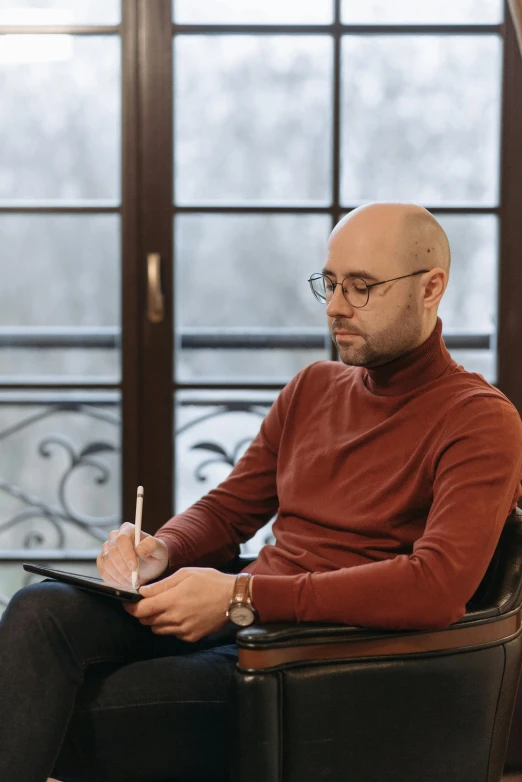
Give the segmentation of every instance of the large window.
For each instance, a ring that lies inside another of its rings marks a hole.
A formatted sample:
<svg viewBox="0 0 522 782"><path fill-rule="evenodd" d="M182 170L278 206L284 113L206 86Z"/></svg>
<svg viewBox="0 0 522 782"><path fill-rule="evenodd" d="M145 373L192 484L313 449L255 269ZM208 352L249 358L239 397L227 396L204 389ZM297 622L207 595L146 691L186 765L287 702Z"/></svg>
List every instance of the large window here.
<svg viewBox="0 0 522 782"><path fill-rule="evenodd" d="M522 246L522 161L520 157L522 66L507 8L500 0L441 0L437 3L373 0L134 0L14 0L0 9L0 236L0 365L0 602L23 584L22 560L35 559L88 572L107 532L132 516L136 485L145 485L144 529L152 531L224 478L254 436L267 409L284 383L306 364L321 358L337 359L321 307L312 299L306 279L322 266L328 234L342 216L363 202L387 199L417 201L435 214L449 234L453 257L450 282L440 310L446 343L455 360L499 386L522 411L522 380L514 357L522 331L518 247ZM252 552L270 538L269 526L245 547Z"/></svg>
<svg viewBox="0 0 522 782"><path fill-rule="evenodd" d="M436 215L450 237L453 258L450 282L440 310L446 343L455 360L497 384L501 215L501 160L504 42L504 7L500 1L441 2L437 4L371 2L192 3L174 0L174 240L175 332L179 338L174 371L178 396L177 421L193 421L193 447L207 457L214 476L203 475L199 494L225 476L223 470L250 430L253 421L242 413L232 422L239 387L257 391L285 380L310 361L337 353L325 334L325 314L311 298L306 281L309 273L322 267L326 236L341 216L365 201L400 200L421 203ZM175 488L186 486L187 450L178 439ZM183 487L176 494L177 511L188 505ZM214 409L206 401L215 387Z"/></svg>

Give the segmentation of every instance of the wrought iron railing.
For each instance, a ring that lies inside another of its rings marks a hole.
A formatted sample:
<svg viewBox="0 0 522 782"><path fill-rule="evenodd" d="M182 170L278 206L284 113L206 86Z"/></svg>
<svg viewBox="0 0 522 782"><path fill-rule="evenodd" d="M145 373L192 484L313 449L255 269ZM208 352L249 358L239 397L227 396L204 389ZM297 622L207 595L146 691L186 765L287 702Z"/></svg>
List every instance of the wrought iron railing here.
<svg viewBox="0 0 522 782"><path fill-rule="evenodd" d="M70 437L61 434L47 435L34 444L40 458L45 459L60 455L65 464L54 491L57 499L53 504L41 496L8 481L0 479L0 495L17 501L22 507L0 523L0 536L32 520L45 522L41 529L30 529L16 548L0 549L0 562L13 564L31 560L46 563L92 563L98 555L101 543L107 538L108 532L122 524L119 516L103 516L95 517L79 512L68 497L68 488L80 469L90 468L93 487L106 485L112 480L111 470L105 459L110 454L120 453L119 436L120 419L117 394L98 394L97 402L104 408L94 406L92 393L87 396L85 401L63 401L63 393L47 394L44 409L26 416L15 424L0 430L0 444L31 427L64 415L78 415L105 422L114 432L114 436L92 441L78 449ZM205 423L205 437L191 444L189 449L202 454L194 469L194 480L201 483L208 480L206 471L211 464L222 463L232 468L252 438L241 437L237 442L226 447L208 437L208 421L224 415L240 413L251 415L262 420L271 401L242 401L222 398L218 400L179 400L180 407L202 407L201 413L177 427L176 437ZM72 548L66 546L67 532L78 530L93 540L94 547ZM8 604L8 597L0 590L0 606ZM28 584L34 577L27 573L23 578Z"/></svg>

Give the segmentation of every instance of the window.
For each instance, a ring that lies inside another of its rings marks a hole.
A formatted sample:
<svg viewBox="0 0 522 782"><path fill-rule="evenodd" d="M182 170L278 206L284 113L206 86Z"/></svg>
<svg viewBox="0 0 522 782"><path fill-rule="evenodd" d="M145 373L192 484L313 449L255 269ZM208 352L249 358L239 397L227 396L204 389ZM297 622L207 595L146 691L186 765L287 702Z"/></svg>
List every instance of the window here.
<svg viewBox="0 0 522 782"><path fill-rule="evenodd" d="M304 365L321 358L337 359L322 310L309 293L307 276L322 266L328 234L341 217L362 202L381 199L412 199L432 210L448 232L453 252L451 280L440 310L447 346L457 361L496 384L522 411L522 384L515 359L522 330L522 276L518 274L518 249L522 244L522 159L520 155L522 66L512 24L499 0L442 0L434 5L405 0L251 0L146 0L89 0L18 0L0 11L0 85L4 109L0 123L0 262L4 272L0 295L0 553L3 561L0 602L21 586L20 561L35 559L92 573L94 558L109 530L132 518L137 484L145 485L144 529L151 532L223 479L243 452L282 385ZM149 297L161 292L165 313L158 323L148 316ZM270 537L267 527L249 544L251 553ZM160 277L154 280L153 259L160 257Z"/></svg>

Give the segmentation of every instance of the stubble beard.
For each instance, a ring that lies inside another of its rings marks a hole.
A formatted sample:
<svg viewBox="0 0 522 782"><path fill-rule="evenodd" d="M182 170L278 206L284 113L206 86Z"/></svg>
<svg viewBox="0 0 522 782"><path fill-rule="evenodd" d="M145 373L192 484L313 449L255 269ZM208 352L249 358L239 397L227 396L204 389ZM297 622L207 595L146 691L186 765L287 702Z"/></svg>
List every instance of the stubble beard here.
<svg viewBox="0 0 522 782"><path fill-rule="evenodd" d="M354 337L351 344L336 343L335 335L332 334L332 338L337 348L341 361L347 365L370 368L379 366L390 362L413 349L419 342L422 332L422 324L420 315L415 312L414 307L407 304L400 312L393 322L388 325L386 329L375 333L368 337L363 335ZM359 344L362 340L363 344Z"/></svg>

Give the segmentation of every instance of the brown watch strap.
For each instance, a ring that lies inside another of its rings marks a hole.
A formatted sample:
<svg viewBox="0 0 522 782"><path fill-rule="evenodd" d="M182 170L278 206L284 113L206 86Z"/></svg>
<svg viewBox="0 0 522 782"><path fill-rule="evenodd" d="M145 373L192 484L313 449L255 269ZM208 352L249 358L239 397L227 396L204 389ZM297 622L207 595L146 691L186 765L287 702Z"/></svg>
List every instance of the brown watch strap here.
<svg viewBox="0 0 522 782"><path fill-rule="evenodd" d="M249 601L252 606L254 609L253 602L252 590L252 586L254 579L254 574L248 574L252 577L248 580L247 588L248 596Z"/></svg>
<svg viewBox="0 0 522 782"><path fill-rule="evenodd" d="M247 573L241 573L236 576L231 604L242 603L250 603L249 584L253 574Z"/></svg>

